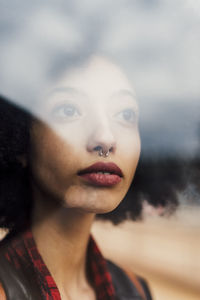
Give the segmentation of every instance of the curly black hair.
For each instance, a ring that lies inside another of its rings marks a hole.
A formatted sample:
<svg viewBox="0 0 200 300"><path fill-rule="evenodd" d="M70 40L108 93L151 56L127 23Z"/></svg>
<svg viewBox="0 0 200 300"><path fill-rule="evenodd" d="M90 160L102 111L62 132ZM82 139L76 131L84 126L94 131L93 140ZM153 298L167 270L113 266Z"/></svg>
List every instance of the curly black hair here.
<svg viewBox="0 0 200 300"><path fill-rule="evenodd" d="M29 148L29 131L32 117L30 113L2 97L0 97L0 228L6 228L14 232L20 231L27 223L30 218L31 212L32 202L29 184L29 172L28 167L25 167L19 158L28 154ZM128 218L135 220L141 217L142 201L144 199L154 206L160 205L165 206L175 207L178 203L176 190L183 187L183 178L179 175L184 173L181 171L182 163L176 159L164 159L160 160L155 158L154 160L146 159L143 154L137 169L134 181L129 190L124 200L113 212L97 216L99 218L108 219L116 224Z"/></svg>

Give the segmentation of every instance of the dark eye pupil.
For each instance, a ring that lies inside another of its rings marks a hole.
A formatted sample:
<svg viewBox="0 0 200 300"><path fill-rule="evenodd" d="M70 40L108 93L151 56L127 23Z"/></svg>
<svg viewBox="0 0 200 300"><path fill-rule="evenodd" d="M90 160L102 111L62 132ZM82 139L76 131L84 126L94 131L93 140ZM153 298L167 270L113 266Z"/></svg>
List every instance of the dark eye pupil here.
<svg viewBox="0 0 200 300"><path fill-rule="evenodd" d="M65 115L69 116L73 116L75 112L75 108L71 106L68 106L64 108L64 111Z"/></svg>
<svg viewBox="0 0 200 300"><path fill-rule="evenodd" d="M129 120L133 118L133 112L131 110L127 110L123 112L123 115L124 119L128 121Z"/></svg>

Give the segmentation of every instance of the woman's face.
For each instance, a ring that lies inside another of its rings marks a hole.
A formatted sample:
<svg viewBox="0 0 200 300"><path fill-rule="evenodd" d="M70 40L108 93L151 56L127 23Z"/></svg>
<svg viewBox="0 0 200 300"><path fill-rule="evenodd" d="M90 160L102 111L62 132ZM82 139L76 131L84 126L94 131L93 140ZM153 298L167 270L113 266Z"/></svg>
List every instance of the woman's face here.
<svg viewBox="0 0 200 300"><path fill-rule="evenodd" d="M140 150L140 140L138 130L138 108L134 92L126 77L116 65L101 57L92 57L87 65L66 72L44 96L39 107L39 115L43 121L33 121L31 133L30 165L34 195L39 195L45 198L57 200L61 206L80 210L86 212L103 213L111 211L121 202L129 187L137 166Z"/></svg>

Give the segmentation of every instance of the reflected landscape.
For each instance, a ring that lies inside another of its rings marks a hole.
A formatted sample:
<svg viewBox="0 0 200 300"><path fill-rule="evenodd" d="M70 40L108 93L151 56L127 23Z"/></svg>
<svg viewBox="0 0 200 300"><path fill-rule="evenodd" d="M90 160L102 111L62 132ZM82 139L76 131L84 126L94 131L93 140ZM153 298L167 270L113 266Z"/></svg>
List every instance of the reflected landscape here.
<svg viewBox="0 0 200 300"><path fill-rule="evenodd" d="M21 232L33 218L33 231L39 242L43 229L59 222L73 228L76 215L90 214L90 226L92 221L92 214L98 214L91 231L104 255L121 266L126 266L147 280L154 300L198 299L200 291L198 254L200 249L198 238L200 231L200 91L199 86L200 64L200 42L199 38L200 20L200 5L193 0L174 1L160 0L90 1L55 1L30 3L14 0L0 3L0 160L0 225L3 231ZM61 299L68 299L69 295L61 288ZM94 300L94 294L89 283L89 298ZM86 226L83 220L79 228ZM58 275L53 267L52 274Z"/></svg>

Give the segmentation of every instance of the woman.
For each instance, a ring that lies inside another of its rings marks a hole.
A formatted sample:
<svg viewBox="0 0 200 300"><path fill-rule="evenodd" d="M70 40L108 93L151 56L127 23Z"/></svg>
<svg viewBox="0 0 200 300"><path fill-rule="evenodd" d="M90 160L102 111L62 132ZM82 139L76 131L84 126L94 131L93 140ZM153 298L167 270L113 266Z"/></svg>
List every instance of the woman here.
<svg viewBox="0 0 200 300"><path fill-rule="evenodd" d="M136 279L133 285L122 270L104 259L90 234L90 229L96 214L103 214L111 211L117 207L124 197L131 183L137 166L140 153L140 139L138 129L138 107L132 87L120 68L105 58L98 56L92 56L83 65L64 71L54 84L45 88L35 105L31 115L1 99L1 189L0 226L9 229L9 233L1 244L0 279L7 299L126 299L142 299L140 294L150 300L149 292L144 292L147 287L143 284L144 290Z"/></svg>

